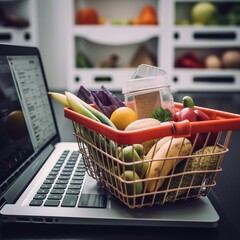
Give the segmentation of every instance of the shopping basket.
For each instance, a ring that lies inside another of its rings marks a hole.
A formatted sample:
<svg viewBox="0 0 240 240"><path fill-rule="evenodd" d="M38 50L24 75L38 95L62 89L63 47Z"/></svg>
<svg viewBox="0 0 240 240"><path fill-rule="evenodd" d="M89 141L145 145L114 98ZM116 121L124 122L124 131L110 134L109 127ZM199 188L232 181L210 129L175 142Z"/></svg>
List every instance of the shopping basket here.
<svg viewBox="0 0 240 240"><path fill-rule="evenodd" d="M68 108L64 109L65 117L71 120L79 149L82 154L85 167L88 174L98 182L100 186L104 188L123 203L130 208L141 208L147 206L170 204L180 200L184 200L206 196L209 192L216 184L216 177L217 173L222 171L221 164L225 153L229 151L228 146L232 130L240 130L240 115L201 107L195 107L208 115L212 120L192 122L187 121L177 122L169 122L163 123L159 126L150 127L145 129L130 131L117 130L88 118L75 112ZM154 148L160 140L168 138L168 144L165 156L156 159L157 146ZM146 153L142 153L141 146L145 146L145 144L151 144L153 153L150 157L146 158ZM161 166L153 177L149 173L149 169L153 170L154 165ZM187 141L191 143L187 155L183 150ZM184 107L179 103L175 103L175 110L178 111ZM170 154L174 147L178 153L174 155ZM168 171L163 170L168 166ZM177 141L178 145L174 142Z"/></svg>

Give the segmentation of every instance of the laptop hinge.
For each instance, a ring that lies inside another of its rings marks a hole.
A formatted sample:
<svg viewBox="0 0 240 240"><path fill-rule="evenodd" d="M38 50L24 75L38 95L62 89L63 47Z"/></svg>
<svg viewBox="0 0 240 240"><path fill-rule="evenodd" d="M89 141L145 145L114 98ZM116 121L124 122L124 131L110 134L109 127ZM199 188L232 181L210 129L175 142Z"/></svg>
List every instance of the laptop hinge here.
<svg viewBox="0 0 240 240"><path fill-rule="evenodd" d="M36 174L40 169L54 149L55 148L51 145L50 145L46 147L43 152L40 153L36 158L20 176L16 181L8 190L5 194L4 197L6 201L6 202L10 204L15 202L20 195L26 188L31 180L33 179Z"/></svg>

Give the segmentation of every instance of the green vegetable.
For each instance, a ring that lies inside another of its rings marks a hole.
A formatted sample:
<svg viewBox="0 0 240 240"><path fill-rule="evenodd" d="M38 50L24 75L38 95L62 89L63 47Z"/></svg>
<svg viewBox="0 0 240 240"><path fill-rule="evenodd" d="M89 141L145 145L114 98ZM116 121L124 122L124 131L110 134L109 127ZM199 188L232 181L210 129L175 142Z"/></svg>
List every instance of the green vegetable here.
<svg viewBox="0 0 240 240"><path fill-rule="evenodd" d="M85 107L81 103L79 98L73 94L69 92L65 92L66 97L67 101L70 106L70 108L78 113L82 114L83 115L96 121L100 122L100 120Z"/></svg>
<svg viewBox="0 0 240 240"><path fill-rule="evenodd" d="M172 114L169 109L163 109L162 107L158 107L160 108L155 109L153 113L152 113L150 117L153 118L154 118L160 121L161 122L166 122L171 120L172 116Z"/></svg>
<svg viewBox="0 0 240 240"><path fill-rule="evenodd" d="M69 92L65 92L66 97L68 102L70 106L73 110L86 116L97 121L99 121L113 128L116 128L114 124L110 121L110 119L105 116L105 115L88 104L73 94Z"/></svg>
<svg viewBox="0 0 240 240"><path fill-rule="evenodd" d="M183 106L185 108L190 108L194 110L194 103L193 99L189 96L184 96L182 100Z"/></svg>

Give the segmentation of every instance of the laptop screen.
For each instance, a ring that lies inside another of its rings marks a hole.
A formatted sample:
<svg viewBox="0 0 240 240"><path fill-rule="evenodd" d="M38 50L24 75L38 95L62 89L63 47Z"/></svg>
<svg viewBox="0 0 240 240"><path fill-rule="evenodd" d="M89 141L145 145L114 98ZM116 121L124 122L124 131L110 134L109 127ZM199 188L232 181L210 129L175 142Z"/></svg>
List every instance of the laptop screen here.
<svg viewBox="0 0 240 240"><path fill-rule="evenodd" d="M54 120L49 102L49 100L39 57L38 55L10 55L4 56L0 54L0 187L6 179L8 179L15 170L32 156L32 154L39 150L57 134L57 129Z"/></svg>

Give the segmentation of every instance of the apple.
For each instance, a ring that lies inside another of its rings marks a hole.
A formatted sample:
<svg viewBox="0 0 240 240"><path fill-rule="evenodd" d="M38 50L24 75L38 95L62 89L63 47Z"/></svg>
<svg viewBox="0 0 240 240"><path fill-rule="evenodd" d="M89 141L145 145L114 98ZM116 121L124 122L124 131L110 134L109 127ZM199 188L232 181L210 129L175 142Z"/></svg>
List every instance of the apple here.
<svg viewBox="0 0 240 240"><path fill-rule="evenodd" d="M194 23L195 22L201 23L205 25L211 24L211 23L216 15L217 14L217 10L216 6L212 3L208 2L198 2L193 6L191 10L191 15Z"/></svg>

